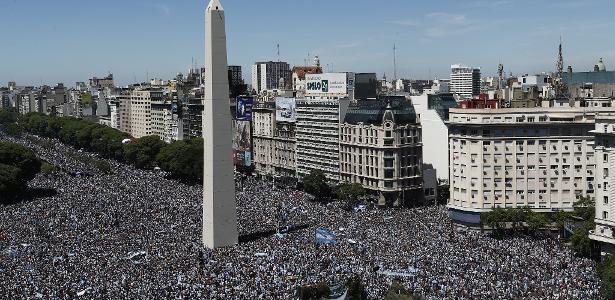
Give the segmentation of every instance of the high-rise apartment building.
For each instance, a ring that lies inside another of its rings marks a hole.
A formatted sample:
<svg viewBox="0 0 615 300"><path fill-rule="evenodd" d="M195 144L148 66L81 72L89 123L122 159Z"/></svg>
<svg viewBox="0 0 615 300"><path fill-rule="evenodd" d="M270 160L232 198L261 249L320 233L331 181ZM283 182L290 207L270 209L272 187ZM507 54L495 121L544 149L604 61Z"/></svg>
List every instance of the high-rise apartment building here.
<svg viewBox="0 0 615 300"><path fill-rule="evenodd" d="M408 205L412 201L419 200L422 193L422 160L421 127L417 116L410 102L403 97L391 100L361 100L350 105L340 128L340 181L351 183L359 183L371 194L377 198L380 205Z"/></svg>
<svg viewBox="0 0 615 300"><path fill-rule="evenodd" d="M296 163L297 177L300 178L309 174L311 170L321 170L329 180L336 183L339 181L339 149L340 145L339 140L339 129L340 123L344 118L350 102L348 99L297 99L296 106L297 113L296 138Z"/></svg>
<svg viewBox="0 0 615 300"><path fill-rule="evenodd" d="M603 253L615 253L615 112L608 114L599 114L596 118L595 128L593 132L595 136L596 181L595 204L596 209L595 214L596 229L590 232L590 238L598 243Z"/></svg>
<svg viewBox="0 0 615 300"><path fill-rule="evenodd" d="M463 65L456 64L451 66L450 83L450 92L459 95L460 98L465 99L480 95L481 81L481 74L480 69Z"/></svg>
<svg viewBox="0 0 615 300"><path fill-rule="evenodd" d="M594 118L597 112L615 112L614 108L599 108L589 111L578 108L513 108L492 110L478 109L451 109L449 119L450 199L448 205L450 217L457 221L474 224L480 224L480 213L489 211L495 207L511 208L528 206L534 210L542 212L553 212L559 210L571 210L579 196L594 197L600 179L596 171L596 158L594 152L594 137L591 132L594 128Z"/></svg>
<svg viewBox="0 0 615 300"><path fill-rule="evenodd" d="M131 92L130 111L130 130L129 132L133 137L138 138L154 134L154 131L158 132L160 130L156 119L156 125L153 125L152 114L152 103L159 104L162 100L163 94L161 90L146 88L144 89L137 89ZM156 114L155 118L160 118L160 116Z"/></svg>
<svg viewBox="0 0 615 300"><path fill-rule="evenodd" d="M289 88L291 84L292 74L290 66L287 62L276 62L270 61L268 62L256 62L252 67L252 88L258 93L268 90L281 89ZM279 85L283 82L282 86Z"/></svg>

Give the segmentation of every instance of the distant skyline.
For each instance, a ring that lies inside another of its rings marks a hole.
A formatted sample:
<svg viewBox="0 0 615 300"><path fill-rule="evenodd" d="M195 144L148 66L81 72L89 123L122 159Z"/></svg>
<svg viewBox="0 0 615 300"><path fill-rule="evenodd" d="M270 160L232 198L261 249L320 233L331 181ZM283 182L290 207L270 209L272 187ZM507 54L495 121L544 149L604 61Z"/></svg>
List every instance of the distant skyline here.
<svg viewBox="0 0 615 300"><path fill-rule="evenodd" d="M309 57L319 56L325 71L377 72L379 79L385 72L388 78L393 78L393 43L397 48L398 78L424 79L447 78L452 64L460 63L482 68L483 76L495 75L499 63L504 64L506 74L511 72L516 75L555 71L559 38L563 35L565 66L572 65L575 71L590 71L599 58L603 58L608 70L615 65L615 22L609 14L615 9L615 3L607 0L520 0L416 1L318 0L302 1L268 0L251 1L239 0L222 0L226 15L229 64L242 66L244 78L250 84L250 67L255 61L277 60L276 45L280 43L280 59L294 65L303 65ZM61 82L73 87L75 81L85 81L93 76L102 77L111 71L119 85L145 81L148 74L150 78L172 79L177 73L186 73L194 58L200 66L204 60L204 11L208 0L118 0L96 1L70 0L45 1L41 0L3 0L0 4L4 15L0 18L0 34L3 38L0 53L0 86L5 86L8 81L15 81L21 85L55 84Z"/></svg>

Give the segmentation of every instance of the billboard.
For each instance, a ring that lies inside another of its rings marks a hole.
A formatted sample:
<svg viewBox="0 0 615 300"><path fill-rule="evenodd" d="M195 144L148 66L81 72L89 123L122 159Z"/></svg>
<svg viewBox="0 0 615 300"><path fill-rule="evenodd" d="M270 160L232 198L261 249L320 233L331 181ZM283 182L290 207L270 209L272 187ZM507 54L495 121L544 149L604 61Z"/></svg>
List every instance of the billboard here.
<svg viewBox="0 0 615 300"><path fill-rule="evenodd" d="M296 122L296 102L295 98L290 98L276 97L276 122Z"/></svg>
<svg viewBox="0 0 615 300"><path fill-rule="evenodd" d="M232 144L233 152L233 158L235 165L249 167L252 165L252 150L251 127L251 122L243 120L234 120L233 140Z"/></svg>
<svg viewBox="0 0 615 300"><path fill-rule="evenodd" d="M251 121L252 119L252 110L254 99L253 97L237 97L236 106L236 116L237 120L246 120Z"/></svg>
<svg viewBox="0 0 615 300"><path fill-rule="evenodd" d="M323 74L306 74L306 95L315 94L348 94L347 83L347 73L325 73Z"/></svg>

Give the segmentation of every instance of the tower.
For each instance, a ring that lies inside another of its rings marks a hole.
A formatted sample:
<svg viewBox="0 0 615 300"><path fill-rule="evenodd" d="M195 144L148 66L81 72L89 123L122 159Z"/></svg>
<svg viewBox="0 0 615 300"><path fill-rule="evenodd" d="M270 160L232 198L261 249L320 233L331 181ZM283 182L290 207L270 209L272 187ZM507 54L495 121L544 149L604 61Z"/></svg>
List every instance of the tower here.
<svg viewBox="0 0 615 300"><path fill-rule="evenodd" d="M558 59L556 67L557 67L555 82L554 86L555 92L555 99L565 99L569 98L568 90L567 86L563 80L563 70L564 66L563 57L562 40L560 36L559 50L558 53Z"/></svg>
<svg viewBox="0 0 615 300"><path fill-rule="evenodd" d="M233 245L238 243L237 224L237 219L231 141L229 137L232 136L228 93L229 89L228 80L227 59L224 10L219 0L211 0L206 9L205 40L205 91L203 119L204 160L203 199L203 228L202 232L203 244L210 249Z"/></svg>

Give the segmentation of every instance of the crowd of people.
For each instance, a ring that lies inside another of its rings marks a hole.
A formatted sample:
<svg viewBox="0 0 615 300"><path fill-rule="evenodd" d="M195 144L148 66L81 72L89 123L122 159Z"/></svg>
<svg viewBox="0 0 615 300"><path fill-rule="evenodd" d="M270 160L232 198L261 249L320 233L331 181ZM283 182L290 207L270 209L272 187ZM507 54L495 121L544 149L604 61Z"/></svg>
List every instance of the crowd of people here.
<svg viewBox="0 0 615 300"><path fill-rule="evenodd" d="M41 174L30 183L31 188L53 189L58 193L0 208L0 295L8 299L71 299L76 298L129 299L178 298L221 299L294 299L297 286L319 283L339 285L355 275L362 279L370 299L382 299L394 278L410 291L429 299L599 299L599 282L593 261L575 257L571 251L554 240L524 237L496 240L478 232L460 230L449 221L444 207L393 210L374 208L359 212L346 211L338 203L322 204L310 201L311 197L299 191L275 186L270 182L247 176L237 176L238 228L241 236L270 231L276 232L232 247L213 250L204 249L200 241L202 226L202 187L166 179L164 172L139 170L111 160L112 174L104 174L79 157L94 155L80 152L54 141L31 137L18 139L0 136L33 148L39 157L57 167L51 174ZM336 234L335 244L321 245L315 243L316 228L325 228Z"/></svg>

